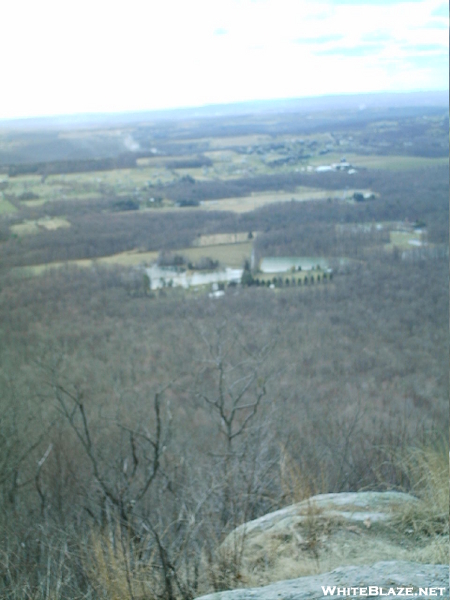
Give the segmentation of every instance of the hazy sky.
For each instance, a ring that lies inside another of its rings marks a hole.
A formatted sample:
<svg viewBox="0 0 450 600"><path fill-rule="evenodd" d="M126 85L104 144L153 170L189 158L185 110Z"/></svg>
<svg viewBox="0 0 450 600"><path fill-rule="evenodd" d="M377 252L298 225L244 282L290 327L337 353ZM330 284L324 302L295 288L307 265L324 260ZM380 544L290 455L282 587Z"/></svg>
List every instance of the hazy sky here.
<svg viewBox="0 0 450 600"><path fill-rule="evenodd" d="M119 111L178 107L256 99L284 98L341 93L448 89L448 54L449 32L448 2L436 0L77 0L6 0L0 11L2 26L0 38L0 118L37 115Z"/></svg>

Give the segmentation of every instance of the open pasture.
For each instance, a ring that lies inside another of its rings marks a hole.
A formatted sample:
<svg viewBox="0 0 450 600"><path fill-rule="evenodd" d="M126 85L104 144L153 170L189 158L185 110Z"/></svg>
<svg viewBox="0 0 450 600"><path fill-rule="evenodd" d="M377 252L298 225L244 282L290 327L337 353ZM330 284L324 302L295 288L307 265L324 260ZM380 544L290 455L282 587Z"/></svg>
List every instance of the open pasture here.
<svg viewBox="0 0 450 600"><path fill-rule="evenodd" d="M208 180L212 178L207 176L211 167L192 167L194 166L179 167L171 166L176 161L173 157L163 159L143 158L137 160L137 169L128 169L127 177L129 181L133 181L136 185L150 183L168 183L176 180L179 178L189 176L199 180ZM190 159L195 159L196 155L186 157L186 161Z"/></svg>
<svg viewBox="0 0 450 600"><path fill-rule="evenodd" d="M274 171L266 164L266 159L265 155L253 154L243 154L231 149L225 150L217 150L205 152L204 155L213 161L213 166L207 168L204 172L208 178L234 179L246 176L253 176L271 173Z"/></svg>
<svg viewBox="0 0 450 600"><path fill-rule="evenodd" d="M155 156L155 157L149 156L151 157L146 157L138 158L136 162L138 168L156 168L158 169L165 168L165 166L167 159Z"/></svg>
<svg viewBox="0 0 450 600"><path fill-rule="evenodd" d="M240 155L233 150L229 149L225 149L221 150L213 150L205 152L204 153L205 156L215 163L219 163L219 162L223 163L232 162L237 159Z"/></svg>
<svg viewBox="0 0 450 600"><path fill-rule="evenodd" d="M216 245L186 248L181 250L177 250L175 254L180 254L184 256L190 261L194 262L199 260L204 257L208 257L215 261L219 261L220 265L231 267L242 267L244 261L250 259L252 251L252 241L241 243L220 244Z"/></svg>
<svg viewBox="0 0 450 600"><path fill-rule="evenodd" d="M5 199L1 197L0 198L0 215L5 214L16 212L16 208L12 203Z"/></svg>
<svg viewBox="0 0 450 600"><path fill-rule="evenodd" d="M311 188L300 186L293 192L289 192L281 191L254 193L248 196L231 198L226 198L219 200L201 202L201 208L205 210L220 210L241 213L249 212L266 205L281 202L287 202L294 201L298 202L333 199L340 200L352 201L353 192L358 191L364 193L372 193L371 190L356 190L352 189L340 190L322 190L315 188Z"/></svg>
<svg viewBox="0 0 450 600"><path fill-rule="evenodd" d="M163 167L144 167L133 169L129 168L125 169L118 169L59 175L52 176L48 178L51 184L64 186L72 188L82 187L96 193L108 192L129 193L134 192L146 185L159 182L166 183L174 180L174 176Z"/></svg>
<svg viewBox="0 0 450 600"><path fill-rule="evenodd" d="M39 175L23 175L9 178L7 192L19 200L25 207L32 208L42 206L47 202L63 200L84 199L94 199L100 196L95 186L87 184L83 178L83 174L70 175L55 175L44 178Z"/></svg>
<svg viewBox="0 0 450 600"><path fill-rule="evenodd" d="M156 261L159 252L154 251L140 252L136 250L134 251L128 251L96 259L99 262L104 264L126 266L134 266L143 264L145 265Z"/></svg>
<svg viewBox="0 0 450 600"><path fill-rule="evenodd" d="M66 261L60 261L36 265L32 265L24 267L18 267L12 270L16 275L21 276L39 275L50 269L72 266L87 268L92 267L96 264L111 266L126 266L131 267L141 265L148 265L153 263L157 260L158 252L151 251L147 252L141 252L134 250L119 253L94 259L82 259Z"/></svg>
<svg viewBox="0 0 450 600"><path fill-rule="evenodd" d="M45 199L39 199L23 201L22 200L22 204L28 208L38 208L44 205L48 201L44 198Z"/></svg>
<svg viewBox="0 0 450 600"><path fill-rule="evenodd" d="M403 250L407 250L422 245L424 241L424 236L421 232L411 231L390 231L390 244L386 245L390 248L396 247Z"/></svg>
<svg viewBox="0 0 450 600"><path fill-rule="evenodd" d="M58 218L44 218L36 220L31 220L12 225L10 228L13 233L20 236L33 234L41 232L44 229L49 231L61 228L67 228L71 226L67 220L63 218Z"/></svg>
<svg viewBox="0 0 450 600"><path fill-rule="evenodd" d="M26 175L9 178L7 191L29 208L40 206L50 201L71 200L92 200L107 196L133 195L137 193L151 195L145 189L149 185L170 183L182 175L175 175L164 167L152 168L148 167L133 169L117 169L113 170L51 175L44 178L39 175ZM201 178L201 169L194 173L196 178ZM27 198L26 194L34 194L36 198Z"/></svg>
<svg viewBox="0 0 450 600"><path fill-rule="evenodd" d="M135 250L115 254L94 259L83 259L67 261L61 261L23 267L18 267L13 270L16 275L21 276L40 275L49 269L65 267L66 266L91 267L96 264L114 266L114 265L131 267L141 265L149 265L156 262L159 253L155 251L143 252ZM244 243L233 243L208 246L186 248L174 251L174 253L184 256L190 261L194 262L199 260L204 257L217 261L222 265L230 267L242 267L245 260L249 260L252 252L252 242L246 242Z"/></svg>

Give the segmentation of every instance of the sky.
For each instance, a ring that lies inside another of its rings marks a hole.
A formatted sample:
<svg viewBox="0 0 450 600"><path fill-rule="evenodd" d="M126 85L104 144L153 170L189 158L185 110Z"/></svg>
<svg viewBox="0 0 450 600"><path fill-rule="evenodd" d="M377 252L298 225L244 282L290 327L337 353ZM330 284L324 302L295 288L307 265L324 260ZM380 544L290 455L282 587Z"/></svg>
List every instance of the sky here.
<svg viewBox="0 0 450 600"><path fill-rule="evenodd" d="M114 112L161 109L254 100L386 91L447 90L449 77L449 4L440 0L87 0L14 0L4 3L0 10L2 29L0 37L0 118L100 112Z"/></svg>

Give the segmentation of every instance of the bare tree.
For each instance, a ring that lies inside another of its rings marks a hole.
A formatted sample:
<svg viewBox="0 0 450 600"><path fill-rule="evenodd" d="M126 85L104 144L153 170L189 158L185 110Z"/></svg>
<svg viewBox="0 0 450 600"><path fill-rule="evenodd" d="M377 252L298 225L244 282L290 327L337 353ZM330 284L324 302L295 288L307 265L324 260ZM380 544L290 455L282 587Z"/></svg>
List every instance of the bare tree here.
<svg viewBox="0 0 450 600"><path fill-rule="evenodd" d="M255 477L248 477L251 472L255 472L254 455L258 444L252 444L251 450L248 443L249 438L259 435L258 428L262 426L262 419L256 419L268 394L268 383L271 376L268 360L274 347L274 340L258 343L252 336L250 332L238 327L236 323L225 320L221 324L213 326L209 331L197 329L197 334L202 338L206 357L200 361L200 367L197 373L193 392L195 399L209 415L212 425L218 429L219 437L211 448L210 453L220 474L221 504L220 518L223 528L240 520L236 512L236 504L244 507L245 501L242 497L237 500L239 485L237 479L243 483L241 491L245 489L244 480L253 482L247 490L249 498L256 483Z"/></svg>
<svg viewBox="0 0 450 600"><path fill-rule="evenodd" d="M116 430L120 436L120 449L115 467L111 469L100 448L95 435L95 428L90 420L86 404L86 395L79 385L60 379L55 370L51 368L46 382L51 389L59 410L75 435L83 452L89 463L102 498L103 508L108 503L116 509L123 524L133 527L133 518L136 508L145 497L160 471L161 459L166 447L170 430L170 413L163 414L162 400L164 393L172 383L167 384L154 392L151 402L151 417L131 428L122 422L116 422ZM153 420L152 432L147 424Z"/></svg>

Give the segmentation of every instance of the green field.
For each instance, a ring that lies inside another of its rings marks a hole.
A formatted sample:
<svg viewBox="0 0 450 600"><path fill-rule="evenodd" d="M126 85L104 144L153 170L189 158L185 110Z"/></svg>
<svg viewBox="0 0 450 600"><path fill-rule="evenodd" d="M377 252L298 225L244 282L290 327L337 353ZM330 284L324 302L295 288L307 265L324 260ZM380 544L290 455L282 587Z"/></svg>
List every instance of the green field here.
<svg viewBox="0 0 450 600"><path fill-rule="evenodd" d="M21 223L12 225L10 228L13 233L20 236L38 233L44 230L48 230L49 231L61 228L67 228L71 226L67 220L63 218L58 218L44 218L36 220L25 221Z"/></svg>
<svg viewBox="0 0 450 600"><path fill-rule="evenodd" d="M417 246L420 246L423 241L423 234L412 231L390 231L390 244L386 245L390 248L396 247L405 250L411 249Z"/></svg>
<svg viewBox="0 0 450 600"><path fill-rule="evenodd" d="M10 213L15 212L17 211L16 207L7 200L0 198L0 215L2 214L6 214Z"/></svg>
<svg viewBox="0 0 450 600"><path fill-rule="evenodd" d="M168 183L175 180L178 176L163 167L155 168L149 168L124 169L55 175L48 175L43 182L41 175L27 175L8 178L8 193L20 200L22 195L29 193L35 194L39 198L21 200L24 205L31 208L40 206L50 201L71 200L95 200L105 196L117 196L134 194L138 192L145 195L147 186L159 183ZM148 191L146 196L152 195Z"/></svg>

